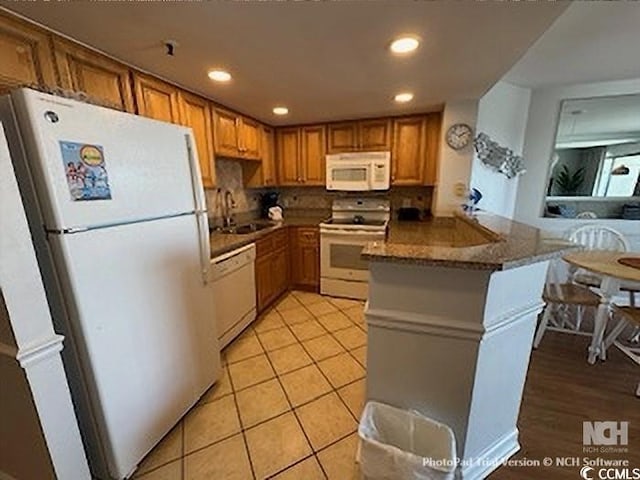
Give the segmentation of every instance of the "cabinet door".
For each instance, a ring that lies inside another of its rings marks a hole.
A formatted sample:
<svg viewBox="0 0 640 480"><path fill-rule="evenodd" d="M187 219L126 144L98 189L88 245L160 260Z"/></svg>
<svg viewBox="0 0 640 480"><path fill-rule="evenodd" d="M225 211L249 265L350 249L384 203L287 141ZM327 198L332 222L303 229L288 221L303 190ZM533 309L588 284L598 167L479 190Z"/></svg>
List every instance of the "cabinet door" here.
<svg viewBox="0 0 640 480"><path fill-rule="evenodd" d="M392 176L391 180L393 185L420 185L424 183L424 132L425 122L424 117L411 117L409 118L396 119L394 122L394 129L392 159Z"/></svg>
<svg viewBox="0 0 640 480"><path fill-rule="evenodd" d="M274 131L271 128L263 127L261 133L261 138L262 144L261 148L262 156L262 171L263 185L268 186L276 185L275 145Z"/></svg>
<svg viewBox="0 0 640 480"><path fill-rule="evenodd" d="M60 86L64 89L86 93L89 97L97 100L105 106L133 113L134 109L130 80L130 71L126 66L105 57L97 53L79 46L54 37L53 42L56 63L60 77Z"/></svg>
<svg viewBox="0 0 640 480"><path fill-rule="evenodd" d="M242 167L245 187L254 188L258 188L268 186L274 186L276 183L276 177L274 133L272 128L265 127L261 127L260 131L261 141L261 160L258 162L243 162Z"/></svg>
<svg viewBox="0 0 640 480"><path fill-rule="evenodd" d="M360 150L367 151L389 151L391 148L391 135L392 125L390 120L386 119L377 119L375 120L368 120L359 122L359 128L358 132L359 142L358 146Z"/></svg>
<svg viewBox="0 0 640 480"><path fill-rule="evenodd" d="M54 64L49 46L49 39L48 34L10 15L0 12L0 94L5 93L18 86L40 86L55 87L55 77Z"/></svg>
<svg viewBox="0 0 640 480"><path fill-rule="evenodd" d="M212 135L210 105L206 99L186 92L180 92L181 122L192 129L195 139L203 184L206 188L215 186L215 171L213 153Z"/></svg>
<svg viewBox="0 0 640 480"><path fill-rule="evenodd" d="M299 129L295 128L283 128L277 130L276 141L276 160L278 168L278 181L279 185L300 185L302 178L299 166L300 151L299 138Z"/></svg>
<svg viewBox="0 0 640 480"><path fill-rule="evenodd" d="M288 289L288 262L287 249L280 249L273 255L272 262L272 276L271 278L274 284L274 297L278 297Z"/></svg>
<svg viewBox="0 0 640 480"><path fill-rule="evenodd" d="M226 110L218 108L214 108L214 136L215 154L221 156L236 157L240 156L239 143L239 117L235 114Z"/></svg>
<svg viewBox="0 0 640 480"><path fill-rule="evenodd" d="M328 124L327 129L327 153L331 154L332 153L349 152L357 150L358 139L357 136L357 122L347 122L345 123Z"/></svg>
<svg viewBox="0 0 640 480"><path fill-rule="evenodd" d="M240 153L243 158L259 160L261 157L261 125L256 121L246 118L242 118L240 122L239 142L240 148Z"/></svg>
<svg viewBox="0 0 640 480"><path fill-rule="evenodd" d="M440 135L441 131L442 117L440 113L432 113L427 115L426 119L425 134L425 185L436 185L437 180L440 146Z"/></svg>
<svg viewBox="0 0 640 480"><path fill-rule="evenodd" d="M317 290L319 286L320 269L319 233L318 228L301 227L291 228L290 238L291 242L291 283L296 286L306 288L313 290Z"/></svg>
<svg viewBox="0 0 640 480"><path fill-rule="evenodd" d="M325 160L325 126L314 126L312 127L303 127L300 129L301 149L300 161L302 178L305 185L325 185L325 177L326 173Z"/></svg>
<svg viewBox="0 0 640 480"><path fill-rule="evenodd" d="M256 258L255 269L257 304L257 308L258 312L263 311L269 304L273 296L274 289L273 288L272 276L271 267L272 269L271 254Z"/></svg>
<svg viewBox="0 0 640 480"><path fill-rule="evenodd" d="M135 94L138 113L143 116L170 123L180 124L178 89L171 85L154 78L137 73L133 73Z"/></svg>
<svg viewBox="0 0 640 480"><path fill-rule="evenodd" d="M300 267L300 276L297 283L299 285L316 289L319 285L319 250L316 246L304 245L300 245L298 248L298 260Z"/></svg>

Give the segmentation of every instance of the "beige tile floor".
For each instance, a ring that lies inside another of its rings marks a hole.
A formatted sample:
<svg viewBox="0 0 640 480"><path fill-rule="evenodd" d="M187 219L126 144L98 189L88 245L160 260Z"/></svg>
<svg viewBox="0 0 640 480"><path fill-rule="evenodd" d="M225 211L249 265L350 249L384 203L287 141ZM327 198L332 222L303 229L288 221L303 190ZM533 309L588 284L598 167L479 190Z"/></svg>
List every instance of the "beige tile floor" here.
<svg viewBox="0 0 640 480"><path fill-rule="evenodd" d="M354 462L357 445L357 425L363 407L365 386L366 330L361 302L294 291L283 297L274 308L259 318L223 351L223 371L221 380L205 394L198 403L141 463L135 475L140 480L245 480L260 479L295 480L351 480L358 477Z"/></svg>

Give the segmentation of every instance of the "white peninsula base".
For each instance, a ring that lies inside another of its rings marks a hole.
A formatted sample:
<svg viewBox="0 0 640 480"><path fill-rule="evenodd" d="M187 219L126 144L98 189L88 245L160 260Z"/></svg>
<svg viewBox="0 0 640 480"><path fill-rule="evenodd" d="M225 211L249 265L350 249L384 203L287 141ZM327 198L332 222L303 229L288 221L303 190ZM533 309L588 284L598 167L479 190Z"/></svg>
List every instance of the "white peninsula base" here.
<svg viewBox="0 0 640 480"><path fill-rule="evenodd" d="M457 479L483 479L519 449L517 422L537 317L543 306L541 298L548 260L500 271L482 270L373 260L369 263L371 276L369 298L365 312L368 327L367 382L367 398L403 408L412 409L450 426L455 433L459 460Z"/></svg>

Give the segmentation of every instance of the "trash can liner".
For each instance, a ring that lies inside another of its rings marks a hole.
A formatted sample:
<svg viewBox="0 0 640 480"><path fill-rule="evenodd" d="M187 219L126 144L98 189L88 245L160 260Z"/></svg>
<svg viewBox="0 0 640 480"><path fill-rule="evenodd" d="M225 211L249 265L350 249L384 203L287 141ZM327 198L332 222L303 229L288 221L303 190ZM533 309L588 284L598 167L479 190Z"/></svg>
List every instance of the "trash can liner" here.
<svg viewBox="0 0 640 480"><path fill-rule="evenodd" d="M456 449L453 431L447 426L413 411L407 411L376 402L368 402L363 412L358 431L361 439L360 454L361 469L366 479L377 480L453 480L456 466Z"/></svg>

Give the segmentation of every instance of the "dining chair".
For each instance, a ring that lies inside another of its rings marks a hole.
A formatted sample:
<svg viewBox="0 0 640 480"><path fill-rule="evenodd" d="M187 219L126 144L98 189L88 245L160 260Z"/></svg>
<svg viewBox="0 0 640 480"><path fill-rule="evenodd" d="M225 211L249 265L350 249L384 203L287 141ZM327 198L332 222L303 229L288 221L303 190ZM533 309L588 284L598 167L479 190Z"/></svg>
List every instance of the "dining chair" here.
<svg viewBox="0 0 640 480"><path fill-rule="evenodd" d="M627 252L630 247L629 243L623 234L612 228L596 224L588 224L569 230L566 236L571 241L582 246L587 250L603 250L621 252ZM598 275L579 269L572 268L569 273L572 281L587 287L596 288L600 285L602 279ZM622 286L621 290L627 292L630 306L635 306L635 293L640 290L640 285L629 284Z"/></svg>
<svg viewBox="0 0 640 480"><path fill-rule="evenodd" d="M607 250L621 252L627 252L630 248L627 240L622 233L612 228L596 224L588 224L568 231L567 238L571 241L581 245L588 250ZM570 275L572 282L591 288L598 288L602 280L600 276L580 269L570 269ZM628 296L628 302L631 307L636 306L636 293L640 292L640 284L632 282L625 282L621 285L620 292L625 292ZM611 338L615 340L625 330L627 326L626 322L619 321L613 328L607 338ZM606 348L613 342L605 340L603 347L605 356L606 356ZM577 323L581 325L582 319L582 311L578 311L578 318ZM631 337L637 336L640 327L637 327Z"/></svg>
<svg viewBox="0 0 640 480"><path fill-rule="evenodd" d="M533 347L538 348L544 334L548 330L583 335L592 335L592 332L584 332L580 329L584 308L597 308L600 303L600 297L588 288L570 281L562 280L562 276L559 271L563 263L557 260L550 262L545 285L542 297L546 305L535 335ZM571 307L575 307L578 311L574 321Z"/></svg>
<svg viewBox="0 0 640 480"><path fill-rule="evenodd" d="M629 244L623 234L614 229L604 226L596 224L588 224L569 230L567 235L568 239L573 242L583 246L588 250L603 250L625 252L629 250Z"/></svg>
<svg viewBox="0 0 640 480"><path fill-rule="evenodd" d="M614 335L614 332L605 339L605 348L608 346L614 345L624 353L633 361L640 366L640 343L637 338L631 339L624 343L617 339L618 335ZM640 307L624 306L615 306L614 309L620 318L620 323L616 327L621 324L627 327L635 327L636 329L640 328ZM636 389L636 396L640 397L640 382L639 382Z"/></svg>

